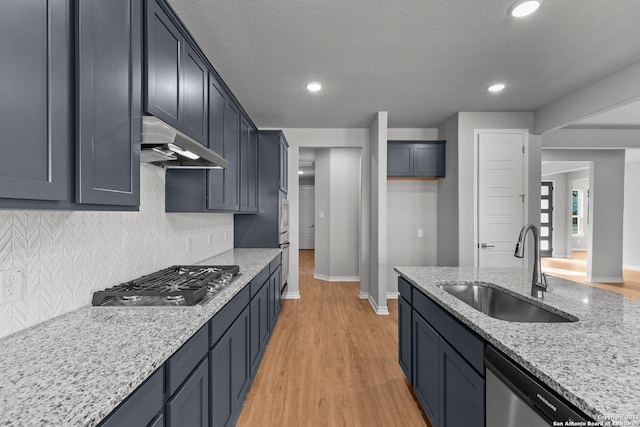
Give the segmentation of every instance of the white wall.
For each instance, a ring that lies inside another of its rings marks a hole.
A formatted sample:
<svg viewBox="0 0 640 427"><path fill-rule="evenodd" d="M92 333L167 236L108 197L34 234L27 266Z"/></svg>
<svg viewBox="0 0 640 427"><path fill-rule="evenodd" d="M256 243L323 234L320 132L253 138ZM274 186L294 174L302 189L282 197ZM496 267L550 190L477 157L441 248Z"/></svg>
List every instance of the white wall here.
<svg viewBox="0 0 640 427"><path fill-rule="evenodd" d="M315 233L316 244L315 251L315 268L314 275L317 279L332 281L359 281L360 259L359 255L360 233L359 227L360 221L360 158L361 148L332 148L330 149L318 149L316 154Z"/></svg>
<svg viewBox="0 0 640 427"><path fill-rule="evenodd" d="M389 128L387 131L388 140L405 140L409 141L430 140L438 140L438 129L434 128Z"/></svg>
<svg viewBox="0 0 640 427"><path fill-rule="evenodd" d="M388 219L387 234L388 252L387 295L397 292L397 275L393 270L392 266L433 266L437 264L438 236L438 182L421 180L388 180L387 185L387 215ZM423 229L423 237L418 237L418 229Z"/></svg>
<svg viewBox="0 0 640 427"><path fill-rule="evenodd" d="M360 281L360 276L360 178L361 148L331 148L330 153L330 247L330 276L332 281Z"/></svg>
<svg viewBox="0 0 640 427"><path fill-rule="evenodd" d="M163 169L141 163L141 195L140 212L21 211L0 211L0 270L22 269L24 292L21 301L0 305L0 336L4 336L91 303L93 292L172 265L194 263L233 248L233 214L165 214L164 194L165 182ZM187 251L187 238L192 240L192 249ZM209 246L209 235L213 237Z"/></svg>
<svg viewBox="0 0 640 427"><path fill-rule="evenodd" d="M342 129L316 128L286 128L282 130L290 145L289 152L289 185L287 197L290 203L290 221L289 225L291 246L290 255L290 271L297 272L299 268L299 244L298 240L299 220L299 194L298 171L299 147L329 148L334 147L357 147L362 149L362 159L370 159L369 136L369 128L360 129L356 128ZM369 286L370 239L369 235L370 229L370 161L361 161L361 167L360 262L361 293L368 294ZM291 274L289 279L288 292L283 296L287 298L300 298L299 287L299 279L297 274Z"/></svg>
<svg viewBox="0 0 640 427"><path fill-rule="evenodd" d="M384 112L379 112L374 119L370 127L370 155L371 205L370 228L371 244L369 269L370 267L370 277L368 298L377 314L388 314L386 292L387 266L387 192L386 188L387 150L387 126L388 114Z"/></svg>
<svg viewBox="0 0 640 427"><path fill-rule="evenodd" d="M623 262L625 267L640 270L640 189L638 185L640 182L640 162L633 162L625 164L624 216L623 235Z"/></svg>
<svg viewBox="0 0 640 427"><path fill-rule="evenodd" d="M473 266L476 247L474 232L474 182L476 178L474 174L474 148L477 143L474 139L474 130L480 129L533 129L533 113L489 113L459 112L458 117L458 189L459 266ZM536 201L528 204L527 218L528 222L539 226L539 209L541 164L540 155L540 137L529 133L528 161L525 180L527 187L529 201Z"/></svg>
<svg viewBox="0 0 640 427"><path fill-rule="evenodd" d="M458 239L459 229L458 194L458 125L458 113L444 122L438 130L439 138L447 141L445 146L446 154L445 177L438 181L437 213L437 225L438 229L437 242L437 266L459 266L459 243Z"/></svg>

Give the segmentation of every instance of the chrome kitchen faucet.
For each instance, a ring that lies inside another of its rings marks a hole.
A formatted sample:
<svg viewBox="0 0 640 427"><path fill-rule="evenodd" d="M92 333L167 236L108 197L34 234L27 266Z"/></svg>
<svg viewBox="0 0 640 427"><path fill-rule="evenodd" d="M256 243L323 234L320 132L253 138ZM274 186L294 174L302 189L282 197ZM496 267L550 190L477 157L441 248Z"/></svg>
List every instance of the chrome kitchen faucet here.
<svg viewBox="0 0 640 427"><path fill-rule="evenodd" d="M551 290L548 286L546 279L546 275L541 271L541 262L539 246L540 240L540 236L538 228L534 225L528 224L521 229L514 253L514 256L518 258L523 258L524 254L526 238L528 231L532 232L534 239L534 255L533 274L531 288L531 296L541 298L544 296L544 292L550 292Z"/></svg>

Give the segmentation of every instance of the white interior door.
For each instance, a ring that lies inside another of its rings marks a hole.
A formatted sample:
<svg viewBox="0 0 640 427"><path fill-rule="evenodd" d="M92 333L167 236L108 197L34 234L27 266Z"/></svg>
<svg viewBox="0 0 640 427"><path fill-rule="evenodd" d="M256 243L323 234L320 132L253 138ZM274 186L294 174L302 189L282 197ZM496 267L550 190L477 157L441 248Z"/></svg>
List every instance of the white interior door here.
<svg viewBox="0 0 640 427"><path fill-rule="evenodd" d="M524 183L524 148L525 134L516 132L512 133L478 133L478 217L477 231L478 235L478 267L522 267L524 261L514 257L515 246L520 231L524 223L525 196Z"/></svg>
<svg viewBox="0 0 640 427"><path fill-rule="evenodd" d="M314 249L315 245L315 193L313 185L299 185L299 249Z"/></svg>

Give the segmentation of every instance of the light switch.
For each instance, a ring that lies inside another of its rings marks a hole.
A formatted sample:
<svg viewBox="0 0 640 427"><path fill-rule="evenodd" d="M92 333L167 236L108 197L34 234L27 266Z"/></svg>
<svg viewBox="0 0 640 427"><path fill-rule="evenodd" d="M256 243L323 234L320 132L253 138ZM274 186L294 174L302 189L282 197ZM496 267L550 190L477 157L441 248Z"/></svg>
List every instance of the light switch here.
<svg viewBox="0 0 640 427"><path fill-rule="evenodd" d="M324 219L325 217L325 213L322 211L319 212L319 217L320 219Z"/></svg>
<svg viewBox="0 0 640 427"><path fill-rule="evenodd" d="M423 229L418 229L418 237L421 238L423 237Z"/></svg>

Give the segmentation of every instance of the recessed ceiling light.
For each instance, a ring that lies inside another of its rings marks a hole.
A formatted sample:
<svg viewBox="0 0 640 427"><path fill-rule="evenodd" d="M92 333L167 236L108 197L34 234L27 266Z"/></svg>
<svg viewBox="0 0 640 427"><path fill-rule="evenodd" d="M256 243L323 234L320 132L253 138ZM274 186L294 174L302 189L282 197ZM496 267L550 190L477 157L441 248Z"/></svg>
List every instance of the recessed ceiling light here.
<svg viewBox="0 0 640 427"><path fill-rule="evenodd" d="M542 4L543 0L527 0L523 1L521 0L514 4L509 10L509 15L516 18L520 18L528 16L534 13Z"/></svg>
<svg viewBox="0 0 640 427"><path fill-rule="evenodd" d="M299 175L303 175L304 172L301 170L299 170L298 173Z"/></svg>
<svg viewBox="0 0 640 427"><path fill-rule="evenodd" d="M311 92L317 92L321 90L322 89L322 85L318 82L310 82L306 84L306 88Z"/></svg>
<svg viewBox="0 0 640 427"><path fill-rule="evenodd" d="M496 83L491 85L486 89L490 92L494 93L501 92L504 88L505 90L506 85L505 83Z"/></svg>

